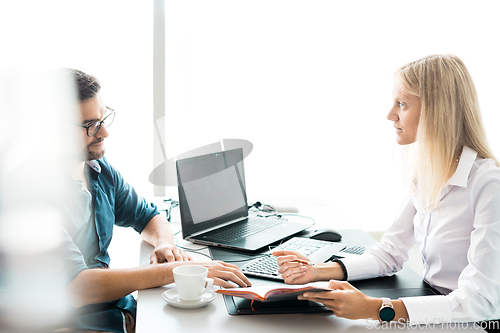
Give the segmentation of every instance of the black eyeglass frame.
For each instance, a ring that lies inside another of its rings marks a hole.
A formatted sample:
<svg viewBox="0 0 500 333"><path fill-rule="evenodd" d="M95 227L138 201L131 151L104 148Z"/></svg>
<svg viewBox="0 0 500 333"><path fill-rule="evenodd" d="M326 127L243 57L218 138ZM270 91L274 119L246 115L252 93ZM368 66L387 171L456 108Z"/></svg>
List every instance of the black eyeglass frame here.
<svg viewBox="0 0 500 333"><path fill-rule="evenodd" d="M85 126L86 125L80 125L78 124L79 127L85 128L87 132L87 136L90 137L95 136L99 131L101 127L102 123L106 121L108 117L112 116L113 114L113 117L115 116L115 110L106 106L105 108L111 112L103 119L99 121L94 122L89 125ZM89 129L96 124L98 124L97 127L96 131L91 136L89 133ZM114 120L115 119L113 118L109 124L106 125L106 127L110 126L113 122Z"/></svg>

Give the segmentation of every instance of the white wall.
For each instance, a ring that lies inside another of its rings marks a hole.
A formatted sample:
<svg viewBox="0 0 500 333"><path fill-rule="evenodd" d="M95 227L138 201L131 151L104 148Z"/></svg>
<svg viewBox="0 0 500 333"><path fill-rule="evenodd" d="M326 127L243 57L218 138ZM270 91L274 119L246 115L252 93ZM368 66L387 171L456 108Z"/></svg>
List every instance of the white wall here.
<svg viewBox="0 0 500 333"><path fill-rule="evenodd" d="M152 3L148 1L90 0L83 1L51 0L43 1L30 0L26 1L1 1L0 6L0 41L1 45L0 62L1 73L21 73L31 80L41 73L55 68L68 67L79 69L95 76L101 81L105 103L117 111L115 122L110 129L110 136L107 140L107 156L142 194L152 193L152 185L148 183L147 176L152 168L153 141L152 122L152 13Z"/></svg>
<svg viewBox="0 0 500 333"><path fill-rule="evenodd" d="M246 175L250 197L315 195L350 217L352 223L347 227L358 227L370 230L385 229L391 222L400 203L403 192L398 148L394 144L395 133L392 122L385 119L391 105L392 75L397 68L420 57L437 53L452 53L461 57L468 67L476 83L489 137L495 152L500 153L499 135L497 130L499 106L494 97L500 86L497 78L500 73L496 41L500 26L492 1L475 2L465 1L295 1L291 0L217 1L166 1L167 65L166 111L171 124L167 124L167 153L171 156L192 148L224 138L240 138L252 141L255 149L246 161ZM332 221L332 225L343 228L342 221Z"/></svg>
<svg viewBox="0 0 500 333"><path fill-rule="evenodd" d="M115 122L109 130L111 136L106 140L107 157L139 192L146 196L153 196L153 187L148 181L148 176L153 166L152 95L152 57L153 7L151 1L91 0L80 1L72 0L21 1L0 1L0 110L2 129L0 136L0 173L6 172L6 168L15 166L23 157L19 152L18 146L24 146L18 138L23 128L23 119L31 115L13 115L8 101L24 102L26 91L40 73L56 68L69 67L82 70L99 78L103 87L102 93L106 104L117 111ZM116 235L109 249L113 267L129 267L138 265L138 246L139 236L131 229L114 228ZM57 128L50 128L55 123L45 118L41 125L47 127L46 135L56 137ZM61 146L57 141L44 147L49 151ZM38 138L31 133L30 138L34 146ZM16 94L15 98L4 99L5 94ZM55 163L51 160L39 163ZM31 206L37 203L24 202ZM0 193L0 198L6 193Z"/></svg>
<svg viewBox="0 0 500 333"><path fill-rule="evenodd" d="M435 53L454 53L463 59L475 80L491 145L496 153L500 155L500 139L495 127L499 119L499 107L495 99L500 87L497 40L500 23L495 14L494 1L369 1L311 1L271 0L237 1L166 1L167 33L167 152L169 156L224 138L241 138L254 142L254 150L245 163L250 198L314 195L349 215L353 223L348 226L370 230L385 229L390 223L399 204L402 191L393 127L385 118L391 104L392 74L399 66L423 56ZM44 1L4 1L0 3L1 68L39 71L59 67L74 67L95 75L102 81L105 103L119 112L107 143L107 156L141 194L152 196L153 187L147 180L153 166L152 91L152 1L87 0L83 1Z"/></svg>

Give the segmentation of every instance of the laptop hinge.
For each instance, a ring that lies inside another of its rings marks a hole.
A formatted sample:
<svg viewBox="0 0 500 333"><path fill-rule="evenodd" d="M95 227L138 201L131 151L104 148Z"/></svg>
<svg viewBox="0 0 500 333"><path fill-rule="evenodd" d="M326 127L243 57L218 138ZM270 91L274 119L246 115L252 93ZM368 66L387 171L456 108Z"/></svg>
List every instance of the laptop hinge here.
<svg viewBox="0 0 500 333"><path fill-rule="evenodd" d="M197 232L193 233L186 237L194 237L220 228L234 223L239 222L245 219L248 219L248 216L246 216L233 220L229 221L219 225Z"/></svg>

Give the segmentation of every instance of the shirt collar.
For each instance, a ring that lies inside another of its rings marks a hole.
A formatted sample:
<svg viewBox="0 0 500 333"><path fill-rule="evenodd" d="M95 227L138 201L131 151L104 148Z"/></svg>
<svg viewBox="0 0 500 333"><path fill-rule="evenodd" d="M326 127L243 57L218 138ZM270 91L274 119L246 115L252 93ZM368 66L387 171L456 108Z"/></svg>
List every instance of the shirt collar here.
<svg viewBox="0 0 500 333"><path fill-rule="evenodd" d="M86 162L88 166L98 173L102 172L101 171L101 168L97 160L91 160Z"/></svg>
<svg viewBox="0 0 500 333"><path fill-rule="evenodd" d="M447 185L451 185L458 186L466 188L467 186L467 181L471 170L477 156L477 152L470 148L464 145L460 158L459 163L455 172L451 178L448 181Z"/></svg>

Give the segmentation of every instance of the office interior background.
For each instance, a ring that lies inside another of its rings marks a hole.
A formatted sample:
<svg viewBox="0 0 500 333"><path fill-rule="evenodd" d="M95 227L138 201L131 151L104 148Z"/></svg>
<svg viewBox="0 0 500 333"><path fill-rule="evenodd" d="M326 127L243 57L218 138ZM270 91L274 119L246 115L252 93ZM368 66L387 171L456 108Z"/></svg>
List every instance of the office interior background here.
<svg viewBox="0 0 500 333"><path fill-rule="evenodd" d="M401 148L396 145L393 124L385 118L392 104L393 73L401 65L429 54L452 53L462 58L475 80L489 141L495 153L500 155L499 108L496 95L500 91L497 38L500 24L495 18L494 1L312 1L165 1L166 87L165 147L168 159L191 149L227 138L247 139L253 143L254 150L245 161L249 200L284 198L291 204L310 203L328 204L349 218L349 226L369 230L383 230L390 226L405 193L401 163ZM153 143L156 139L153 129L153 1L51 1L1 2L1 12L3 89L15 89L41 73L54 68L71 67L93 74L101 80L105 103L118 112L106 144L108 158L143 196L153 197L153 186L148 180L153 167ZM4 165L6 171L20 159L16 152L16 142L5 134ZM332 219L332 227L343 228L345 222ZM166 196L176 196L176 188L168 187Z"/></svg>
<svg viewBox="0 0 500 333"><path fill-rule="evenodd" d="M453 53L464 61L475 81L489 142L496 156L500 156L500 107L497 98L500 87L498 36L500 30L495 1L420 0L416 1L323 1L265 0L241 1L227 0L166 1L165 5L165 146L168 159L186 151L227 138L245 139L253 142L253 151L245 161L248 200L295 205L327 205L333 213L330 221L320 221L336 228L359 228L367 230L385 230L391 223L405 194L401 161L402 149L396 145L393 124L385 118L392 104L393 73L400 66L424 56L439 53ZM0 6L0 114L2 121L0 136L0 171L3 177L19 163L43 137L48 159L33 167L33 179L44 174L35 170L59 163L51 155L65 140L57 131L62 110L43 109L41 114L21 112L30 85L42 73L63 66L79 69L100 78L105 104L118 111L106 143L106 156L141 195L156 200L149 176L154 167L153 78L153 1L88 0L84 1L48 0L44 1L1 1ZM31 224L38 226L30 239L11 237L15 228L2 213L0 238L6 251L6 238L16 251L25 243L50 243L50 234L43 218ZM138 263L138 247L120 246L118 251L130 260L123 265ZM6 211L9 195L0 183L0 208ZM165 188L166 197L176 197L176 187ZM29 206L37 204L28 197L19 204ZM32 302L32 295L25 295L32 307L40 303ZM120 244L129 244L126 236Z"/></svg>
<svg viewBox="0 0 500 333"><path fill-rule="evenodd" d="M396 145L393 124L385 118L392 104L393 74L398 67L429 54L452 53L462 58L475 80L489 141L495 153L500 155L499 106L496 96L500 88L499 54L496 39L500 24L495 18L494 1L311 1L267 0L248 1L165 1L165 115L165 150L168 158L197 147L228 138L246 139L253 143L255 149L245 161L249 200L285 202L295 206L302 203L325 204L342 213L349 221L349 227L384 231L391 223L405 194L401 161L402 149ZM23 90L23 84L50 69L68 67L79 69L100 78L105 104L117 110L117 116L106 141L107 157L142 195L152 199L154 191L148 177L154 167L153 90L153 1L51 1L2 2L1 11L3 88ZM16 142L6 137L10 149L4 149L4 170L11 168L20 158L16 153ZM345 221L330 220L332 227L345 228ZM166 196L177 197L176 187L167 187Z"/></svg>

